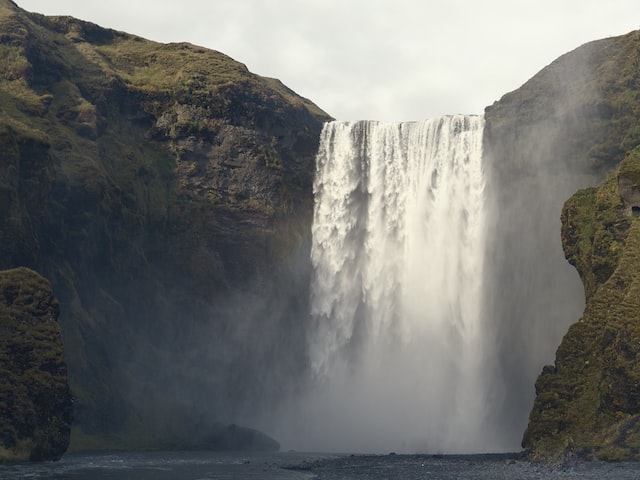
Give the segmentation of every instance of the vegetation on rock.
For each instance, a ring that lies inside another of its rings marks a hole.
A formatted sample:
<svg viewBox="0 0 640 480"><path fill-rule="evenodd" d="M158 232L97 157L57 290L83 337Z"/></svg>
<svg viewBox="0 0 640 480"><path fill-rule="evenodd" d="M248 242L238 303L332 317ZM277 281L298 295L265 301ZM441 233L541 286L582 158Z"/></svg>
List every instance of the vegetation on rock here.
<svg viewBox="0 0 640 480"><path fill-rule="evenodd" d="M523 439L523 446L533 458L549 461L562 461L573 456L611 460L640 459L640 370L638 366L640 334L638 327L640 319L640 225L636 220L640 209L640 143L638 120L640 113L640 31L623 36L590 43L572 53L584 56L580 65L588 65L584 75L567 85L570 99L582 104L583 113L566 120L586 122L582 129L568 131L560 125L558 134L564 139L556 157L562 164L579 165L582 161L592 166L596 178L606 178L599 186L580 189L564 205L562 212L562 244L566 258L577 270L583 283L586 303L582 318L570 327L557 350L555 365L545 367L535 383L536 398ZM557 111L562 112L567 101L558 103ZM559 99L551 96L551 105ZM544 79L544 73L535 78Z"/></svg>
<svg viewBox="0 0 640 480"><path fill-rule="evenodd" d="M627 198L621 194L619 185L633 177L633 190L640 191L640 179L635 174L640 167L640 149L636 148L626 156L612 176L599 187L580 191L567 201L562 216L563 223L562 238L567 259L577 268L584 282L587 304L583 317L568 330L557 352L555 366L546 367L536 383L536 399L522 444L537 457L554 460L570 454L607 460L640 459L640 362L640 223Z"/></svg>
<svg viewBox="0 0 640 480"><path fill-rule="evenodd" d="M501 158L510 162L522 171L536 168L537 163L523 163L531 155L546 156L560 168L564 166L576 167L587 165L595 172L605 177L627 153L640 143L640 129L637 120L640 116L640 30L625 35L590 42L562 56L541 71L520 88L508 94L486 109L489 144L498 149L508 150Z"/></svg>
<svg viewBox="0 0 640 480"><path fill-rule="evenodd" d="M528 421L526 406L533 402L533 385L542 365L549 362L570 325L580 317L584 306L580 282L575 270L565 261L560 237L560 215L564 202L578 190L597 185L608 177L626 155L640 144L638 121L640 117L640 32L636 31L626 35L590 42L556 59L518 89L506 95L485 110L484 157L488 197L487 229L491 234L485 265L487 276L485 297L487 309L484 316L498 336L493 354L498 358L496 375L503 378L504 390L496 393L496 422L504 430L513 430L513 442L519 441ZM606 251L618 235L614 231L599 233L595 241L599 249L589 263L596 270L592 276L581 269L586 291L593 289L593 282L611 275L616 258ZM582 240L591 236L586 226L581 232ZM579 194L586 198L596 194L588 190ZM574 258L575 263L585 262L587 258Z"/></svg>
<svg viewBox="0 0 640 480"><path fill-rule="evenodd" d="M58 302L53 295L49 282L36 273L26 268L19 268L0 272L0 379L0 462L35 460L58 460L66 450L69 444L72 415L72 403L60 329L57 320L59 312Z"/></svg>
<svg viewBox="0 0 640 480"><path fill-rule="evenodd" d="M60 316L74 394L78 430L73 433L72 448L83 448L92 436L103 440L102 446L148 446L201 429L203 435L220 421L242 421L243 415L281 394L304 368L303 341L306 314L309 236L312 213L312 179L319 132L328 115L275 80L253 75L245 66L220 53L188 44L161 44L67 17L49 17L25 12L8 0L0 2L0 268L28 265L49 279L64 307ZM286 356L279 351L283 342L290 346Z"/></svg>

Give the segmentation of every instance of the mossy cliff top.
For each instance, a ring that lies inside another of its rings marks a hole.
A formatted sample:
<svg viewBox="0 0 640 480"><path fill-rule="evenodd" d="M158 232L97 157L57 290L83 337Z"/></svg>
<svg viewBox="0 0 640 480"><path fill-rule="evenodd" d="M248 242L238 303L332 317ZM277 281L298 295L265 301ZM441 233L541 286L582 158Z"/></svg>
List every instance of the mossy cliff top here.
<svg viewBox="0 0 640 480"><path fill-rule="evenodd" d="M507 94L486 109L487 125L486 138L489 145L496 150L496 157L510 163L501 166L510 172L533 172L541 166L535 162L526 162L531 156L545 158L560 170L569 166L583 170L587 165L596 173L605 174L615 167L624 155L640 143L640 127L637 120L640 116L640 30L628 34L589 42L558 58L525 83L521 88Z"/></svg>
<svg viewBox="0 0 640 480"><path fill-rule="evenodd" d="M309 266L309 236L313 205L312 182L319 134L327 114L274 79L260 77L222 53L189 44L162 44L67 17L48 17L21 11L12 1L0 0L0 269L26 265L50 279L62 306L60 319L75 398L77 425L84 433L101 438L118 438L119 445L133 445L132 438L144 438L135 446L150 446L160 437L164 443L201 427L206 438L208 427L241 419L244 412L258 410L284 389L279 376L289 381L304 369L303 345ZM286 356L280 353L281 345L289 345Z"/></svg>
<svg viewBox="0 0 640 480"><path fill-rule="evenodd" d="M0 272L0 461L53 460L60 458L69 445L72 404L60 330L58 323L59 305L52 293L50 283L36 273L25 268Z"/></svg>
<svg viewBox="0 0 640 480"><path fill-rule="evenodd" d="M582 318L569 329L557 351L555 366L546 366L536 383L536 399L522 445L536 458L561 461L571 456L609 460L640 459L640 324L640 224L638 220L640 183L640 148L636 148L627 155L612 175L600 186L579 191L566 202L562 215L562 239L566 257L577 269L584 283L587 304Z"/></svg>

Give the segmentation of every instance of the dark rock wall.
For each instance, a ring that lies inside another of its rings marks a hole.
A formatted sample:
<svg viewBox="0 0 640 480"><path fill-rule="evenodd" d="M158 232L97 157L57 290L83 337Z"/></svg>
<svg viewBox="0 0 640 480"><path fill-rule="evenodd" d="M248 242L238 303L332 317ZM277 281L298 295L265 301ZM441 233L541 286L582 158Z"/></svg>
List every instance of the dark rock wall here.
<svg viewBox="0 0 640 480"><path fill-rule="evenodd" d="M0 216L3 220L3 227L0 231L0 268L6 268L16 265L29 265L34 263L39 246L39 237L38 232L42 224L44 208L53 182L54 172L53 165L48 153L49 145L46 138L17 131L10 125L0 123L0 167L2 171L0 178Z"/></svg>
<svg viewBox="0 0 640 480"><path fill-rule="evenodd" d="M128 446L152 444L189 435L205 435L218 421L244 423L268 410L273 401L290 390L305 369L304 334L306 326L314 159L322 123L330 117L276 80L258 77L224 54L187 44L163 45L72 19L27 14L5 0L0 6L0 56L5 74L0 80L0 193L9 200L0 205L1 267L30 266L49 278L63 307L60 318L74 392L79 433L102 436L107 433L123 434Z"/></svg>
<svg viewBox="0 0 640 480"><path fill-rule="evenodd" d="M60 458L69 445L71 424L73 416L71 396L60 328L58 323L59 305L51 290L49 282L31 270L24 268L0 271L0 376L0 461L55 460Z"/></svg>

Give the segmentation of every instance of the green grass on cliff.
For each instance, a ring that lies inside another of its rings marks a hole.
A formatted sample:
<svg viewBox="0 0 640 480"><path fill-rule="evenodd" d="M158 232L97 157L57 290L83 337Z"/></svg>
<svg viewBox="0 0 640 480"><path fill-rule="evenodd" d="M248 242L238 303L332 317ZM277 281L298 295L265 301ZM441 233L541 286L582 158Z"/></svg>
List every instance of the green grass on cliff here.
<svg viewBox="0 0 640 480"><path fill-rule="evenodd" d="M634 185L640 185L640 148L636 148L629 153L622 161L619 166L619 177L625 177L631 179ZM639 126L640 129L640 123Z"/></svg>
<svg viewBox="0 0 640 480"><path fill-rule="evenodd" d="M640 220L630 214L618 189L618 177L635 175L640 169L640 148L628 154L613 175L599 187L580 191L566 202L563 212L563 244L567 258L578 270L584 283L587 302L583 318L570 327L557 351L555 367L546 367L536 383L536 399L522 445L537 458L557 460L570 453L607 460L640 459Z"/></svg>
<svg viewBox="0 0 640 480"><path fill-rule="evenodd" d="M590 42L560 57L533 77L520 88L503 96L501 100L486 109L488 129L512 131L513 136L520 136L521 132L511 130L543 124L550 128L542 134L561 138L562 152L556 152L565 163L577 162L581 165L590 164L596 173L610 173L627 153L640 144L640 41L640 31L635 31L626 35ZM580 124L580 129L572 128L574 124ZM512 152L516 158L519 152Z"/></svg>

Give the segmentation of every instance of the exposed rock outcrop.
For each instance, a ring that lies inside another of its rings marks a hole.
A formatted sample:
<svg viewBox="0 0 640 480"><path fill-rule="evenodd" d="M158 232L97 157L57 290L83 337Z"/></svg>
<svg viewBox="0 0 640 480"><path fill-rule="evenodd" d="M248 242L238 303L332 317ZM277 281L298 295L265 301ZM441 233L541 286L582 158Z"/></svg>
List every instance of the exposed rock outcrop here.
<svg viewBox="0 0 640 480"><path fill-rule="evenodd" d="M72 415L72 403L60 329L57 320L59 313L59 305L52 292L49 282L36 273L26 268L0 271L0 377L0 461L58 460L66 450L69 444Z"/></svg>
<svg viewBox="0 0 640 480"><path fill-rule="evenodd" d="M306 325L314 160L320 129L329 116L276 80L253 75L245 66L220 53L188 44L161 44L66 17L49 17L25 12L8 0L0 2L0 268L31 267L50 279L63 308L60 318L75 397L79 447L89 444L88 436L117 439L118 446L148 446L202 422L246 422L292 386L305 369L303 337Z"/></svg>

